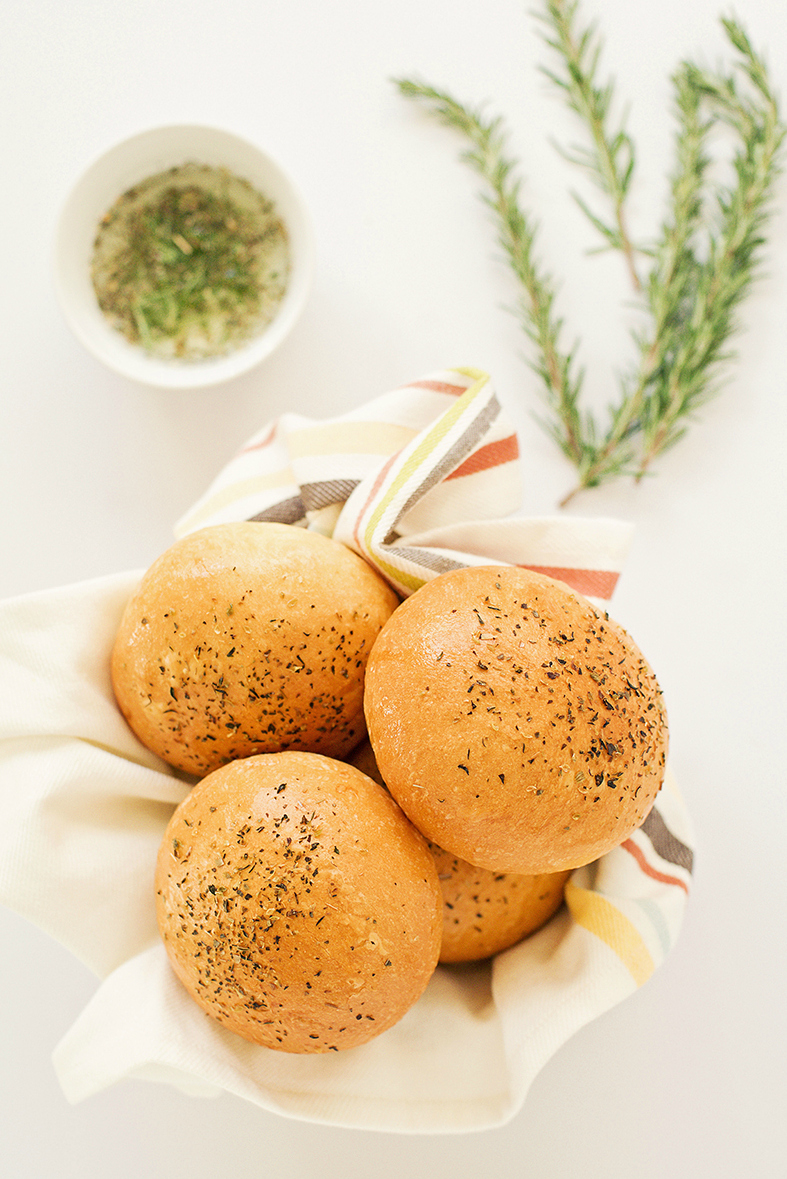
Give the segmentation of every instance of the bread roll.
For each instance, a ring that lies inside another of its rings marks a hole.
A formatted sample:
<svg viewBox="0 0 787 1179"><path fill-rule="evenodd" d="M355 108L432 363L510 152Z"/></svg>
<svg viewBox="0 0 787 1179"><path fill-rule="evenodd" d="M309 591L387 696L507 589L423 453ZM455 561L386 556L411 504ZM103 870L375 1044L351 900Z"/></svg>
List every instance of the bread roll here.
<svg viewBox="0 0 787 1179"><path fill-rule="evenodd" d="M202 779L173 814L160 849L155 879L158 924L175 972L194 999L211 1017L249 1041L291 1053L321 1053L360 1045L395 1024L421 995L438 962L443 906L434 862L425 842L384 789L348 764L310 753L286 752L237 760Z"/></svg>
<svg viewBox="0 0 787 1179"><path fill-rule="evenodd" d="M534 876L509 873L496 873L476 867L433 844L429 844L438 871L443 899L443 930L441 942L440 963L456 963L485 959L512 946L539 929L553 916L563 901L565 884L571 873L567 871Z"/></svg>
<svg viewBox="0 0 787 1179"><path fill-rule="evenodd" d="M178 541L154 563L127 605L112 652L111 675L117 702L131 728L146 746L177 768L198 777L235 758L292 748L340 757L365 735L362 701L365 665L374 639L399 599L372 567L342 544L301 528L273 523L239 522L205 528Z"/></svg>
<svg viewBox="0 0 787 1179"><path fill-rule="evenodd" d="M653 672L629 636L588 601L562 583L512 566L461 569L436 578L403 602L381 630L367 668L365 706L369 737L383 778L392 795L430 841L477 866L493 871L532 875L568 870L592 861L623 841L646 817L662 784L667 746L667 722L661 692Z"/></svg>
<svg viewBox="0 0 787 1179"><path fill-rule="evenodd" d="M443 900L443 929L441 941L440 963L456 963L485 959L513 945L538 929L557 911L563 900L565 883L571 873L567 871L534 876L492 872L472 865L433 843L428 842L438 872ZM385 786L370 743L366 738L348 757L348 761L378 783Z"/></svg>

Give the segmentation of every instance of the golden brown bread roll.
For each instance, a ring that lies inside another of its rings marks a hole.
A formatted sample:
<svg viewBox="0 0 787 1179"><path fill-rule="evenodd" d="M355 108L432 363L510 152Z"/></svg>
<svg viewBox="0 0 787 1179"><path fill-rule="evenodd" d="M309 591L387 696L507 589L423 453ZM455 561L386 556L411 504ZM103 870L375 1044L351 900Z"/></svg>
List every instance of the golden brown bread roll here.
<svg viewBox="0 0 787 1179"><path fill-rule="evenodd" d="M341 756L365 735L362 704L365 664L376 634L400 600L371 566L342 544L301 528L273 523L241 522L208 527L176 542L151 566L126 608L112 652L111 675L116 698L126 721L145 745L174 766L198 777L235 758L290 748Z"/></svg>
<svg viewBox="0 0 787 1179"><path fill-rule="evenodd" d="M565 884L571 873L567 871L532 876L509 873L495 873L475 866L430 843L440 881L443 898L443 930L440 955L441 963L457 963L484 959L512 946L542 927L562 904Z"/></svg>
<svg viewBox="0 0 787 1179"><path fill-rule="evenodd" d="M160 849L155 877L158 925L175 972L197 1003L215 1019L247 1040L283 1051L308 1054L338 1050L364 1043L398 1021L422 993L437 964L442 926L442 901L434 862L426 843L383 788L347 764L315 754L288 752L237 760L202 779L174 812Z"/></svg>
<svg viewBox="0 0 787 1179"><path fill-rule="evenodd" d="M646 817L662 784L667 746L666 716L658 683L638 648L623 630L562 582L515 567L486 566L459 570L436 578L403 602L381 630L367 668L365 706L369 737L383 778L392 795L429 840L473 864L497 872L537 875L570 869L592 861L623 841Z"/></svg>
<svg viewBox="0 0 787 1179"><path fill-rule="evenodd" d="M441 942L440 963L457 963L484 959L510 947L543 926L562 904L565 884L571 873L567 871L534 876L494 872L472 865L435 844L428 842L438 872L443 900L443 929ZM347 758L348 762L385 787L370 741L366 738Z"/></svg>

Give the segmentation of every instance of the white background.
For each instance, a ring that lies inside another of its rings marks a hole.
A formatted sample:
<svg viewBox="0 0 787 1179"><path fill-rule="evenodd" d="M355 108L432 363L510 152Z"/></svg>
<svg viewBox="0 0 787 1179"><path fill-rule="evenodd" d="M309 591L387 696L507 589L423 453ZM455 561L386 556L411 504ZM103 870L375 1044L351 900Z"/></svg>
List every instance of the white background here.
<svg viewBox="0 0 787 1179"><path fill-rule="evenodd" d="M505 116L525 180L523 198L541 222L540 255L560 282L568 338L580 337L589 397L603 404L630 358L628 295L618 258L584 256L593 236L566 193L581 180L559 159L549 139L571 140L574 125L537 69L547 58L526 3L515 0L135 0L4 0L0 54L0 166L2 173L0 596L8 596L147 565L172 541L171 527L248 435L285 409L332 415L430 370L463 363L487 370L521 431L527 514L550 513L571 482L571 470L532 418L539 401L523 335L506 309L516 294L455 137L394 91L391 76L414 73ZM681 938L667 962L641 991L566 1043L538 1077L522 1110L508 1126L468 1136L404 1137L305 1124L265 1114L229 1096L206 1102L145 1082L128 1082L72 1108L55 1080L49 1054L93 993L97 982L70 955L16 915L0 910L0 1164L7 1179L130 1179L177 1175L197 1179L343 1179L354 1175L510 1179L673 1179L777 1176L787 1166L787 1088L784 686L787 184L781 180L763 276L745 309L725 385L649 481L586 493L571 506L578 514L619 516L637 524L636 540L611 610L638 640L662 680L671 716L672 763L698 831L696 882ZM113 142L152 125L182 121L218 124L260 142L291 172L311 207L318 247L315 285L304 316L278 353L255 372L215 391L166 393L134 385L100 367L70 336L54 299L50 257L58 208L81 169ZM716 0L588 0L583 12L602 21L606 69L615 75L639 152L631 215L633 233L647 238L661 217L671 153L670 73L684 55L712 64L727 55ZM781 3L748 0L742 15L755 44L765 49L778 89L787 94L787 44Z"/></svg>

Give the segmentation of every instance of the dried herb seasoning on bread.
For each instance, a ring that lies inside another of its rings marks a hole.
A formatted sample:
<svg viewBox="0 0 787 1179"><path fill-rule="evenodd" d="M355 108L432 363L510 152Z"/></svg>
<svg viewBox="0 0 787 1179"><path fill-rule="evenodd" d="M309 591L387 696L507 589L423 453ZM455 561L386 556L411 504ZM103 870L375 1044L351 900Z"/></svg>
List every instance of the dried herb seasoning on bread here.
<svg viewBox="0 0 787 1179"><path fill-rule="evenodd" d="M325 1053L363 1044L398 1022L422 994L437 964L442 930L442 900L434 862L425 841L382 787L348 764L314 754L290 752L239 759L199 781L173 814L160 849L156 877L157 920L173 969L194 1000L219 1023L251 1042L292 1053Z"/></svg>
<svg viewBox="0 0 787 1179"><path fill-rule="evenodd" d="M446 964L483 960L511 947L538 930L556 913L564 900L564 887L571 871L530 875L495 872L475 866L431 842L427 842L438 872L443 900L443 924L439 962ZM385 785L370 743L367 738L346 758L350 763L381 785Z"/></svg>
<svg viewBox="0 0 787 1179"><path fill-rule="evenodd" d="M369 737L382 777L391 793L428 839L472 864L494 871L532 875L574 868L596 859L624 840L644 821L663 782L668 737L666 713L656 676L631 638L587 599L556 580L512 566L485 566L456 570L428 583L403 602L380 632L367 667L365 706Z"/></svg>
<svg viewBox="0 0 787 1179"><path fill-rule="evenodd" d="M363 692L366 661L379 630L400 600L370 565L340 543L302 528L277 523L240 522L211 526L180 539L153 563L126 607L113 648L111 667L112 682L120 710L142 743L178 769L200 777L232 759L293 748L341 757L364 737Z"/></svg>

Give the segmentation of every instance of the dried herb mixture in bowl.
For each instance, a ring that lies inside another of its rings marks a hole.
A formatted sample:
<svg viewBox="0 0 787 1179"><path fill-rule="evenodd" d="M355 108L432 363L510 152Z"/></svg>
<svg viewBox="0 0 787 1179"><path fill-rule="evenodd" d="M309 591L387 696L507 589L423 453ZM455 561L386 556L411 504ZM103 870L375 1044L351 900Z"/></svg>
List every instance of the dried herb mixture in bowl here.
<svg viewBox="0 0 787 1179"><path fill-rule="evenodd" d="M105 151L83 173L67 197L60 217L55 246L55 284L63 312L74 334L96 358L125 377L162 388L199 388L223 383L251 370L279 346L300 316L311 288L314 248L311 218L297 187L279 164L263 149L230 131L198 125L175 125L140 132Z"/></svg>
<svg viewBox="0 0 787 1179"><path fill-rule="evenodd" d="M273 318L285 292L289 270L288 232L273 201L226 168L190 162L151 176L124 192L101 219L94 247L91 274L99 305L111 324L129 340L159 357L191 360L223 354L261 332Z"/></svg>

